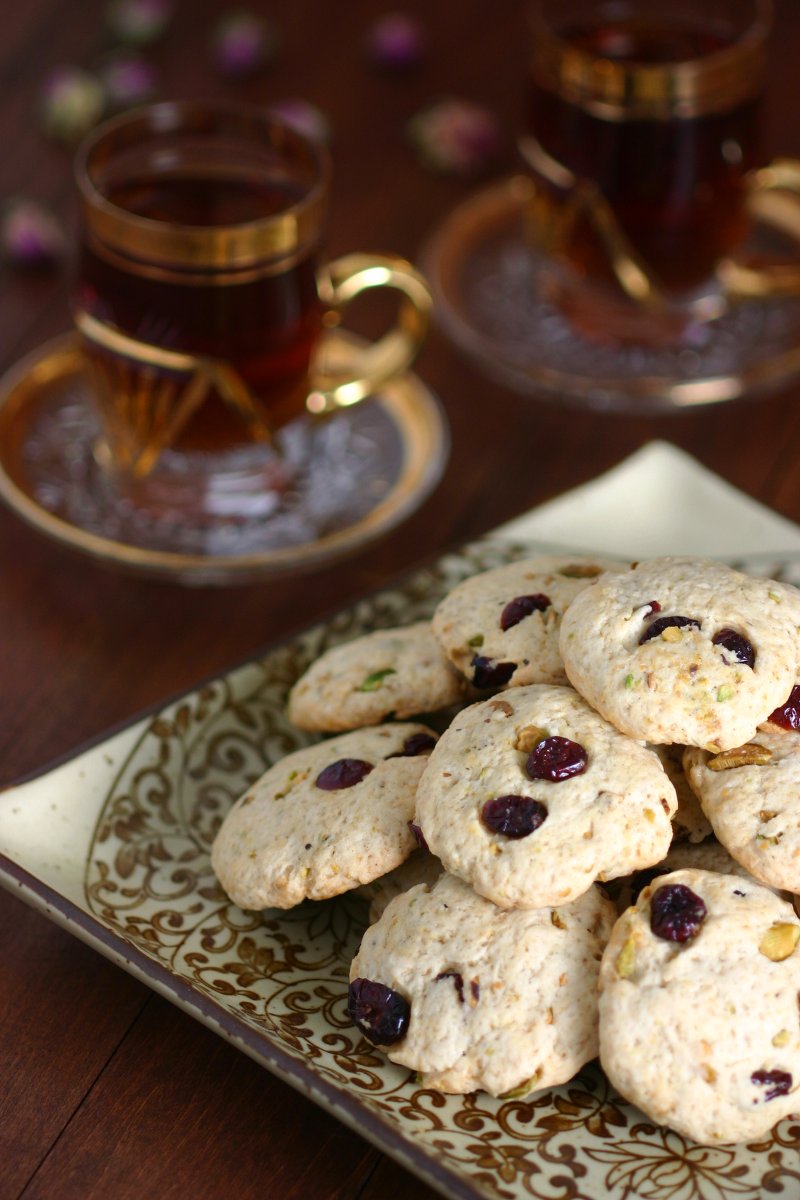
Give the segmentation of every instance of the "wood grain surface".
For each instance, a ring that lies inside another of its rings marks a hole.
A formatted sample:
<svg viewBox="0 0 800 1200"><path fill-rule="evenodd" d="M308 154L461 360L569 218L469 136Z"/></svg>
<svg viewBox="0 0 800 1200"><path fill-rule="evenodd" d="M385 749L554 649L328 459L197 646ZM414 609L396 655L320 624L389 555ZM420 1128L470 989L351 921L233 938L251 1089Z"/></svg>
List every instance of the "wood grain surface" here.
<svg viewBox="0 0 800 1200"><path fill-rule="evenodd" d="M800 521L800 385L762 401L655 419L568 413L488 382L441 333L434 331L417 367L442 400L452 429L452 455L444 481L420 510L383 541L354 557L307 575L230 588L192 589L108 571L37 536L8 511L0 510L0 787L153 705L460 542L606 469L653 437L668 438L739 487L789 517ZM141 1199L302 1197L381 1200L434 1194L358 1137L179 1011L4 892L0 902L0 1200ZM177 0L172 27L150 53L166 97L237 96L261 102L303 96L331 116L336 173L330 222L330 253L383 248L415 257L428 234L477 183L433 175L420 165L403 133L409 117L430 100L449 93L485 103L499 115L509 140L498 174L514 168L513 140L522 112L527 36L522 2L405 0L404 9L419 16L428 34L428 54L419 71L397 78L368 66L361 43L372 20L386 9L378 0L298 0L268 7L282 40L274 66L247 84L225 83L214 71L209 54L210 31L226 7L222 0ZM75 209L69 152L43 138L36 116L40 89L49 71L64 62L93 66L110 47L101 0L27 0L3 5L0 26L0 199L23 194L48 202L70 223ZM69 270L36 278L4 270L0 278L0 369L69 325ZM778 0L766 110L768 151L800 155L795 81L800 57L800 4Z"/></svg>

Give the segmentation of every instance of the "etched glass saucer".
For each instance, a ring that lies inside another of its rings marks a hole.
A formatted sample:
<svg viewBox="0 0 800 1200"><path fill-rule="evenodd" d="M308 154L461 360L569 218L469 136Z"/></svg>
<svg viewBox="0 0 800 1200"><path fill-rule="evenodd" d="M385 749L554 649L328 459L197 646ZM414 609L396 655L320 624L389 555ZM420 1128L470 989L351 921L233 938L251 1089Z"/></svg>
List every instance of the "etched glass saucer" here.
<svg viewBox="0 0 800 1200"><path fill-rule="evenodd" d="M590 341L575 330L546 295L543 286L546 262L531 249L524 232L525 205L530 193L527 179L519 175L487 187L451 212L431 238L420 259L435 296L435 314L443 330L493 378L514 390L572 406L630 413L661 413L753 396L779 387L800 373L800 297L748 301L691 330L680 346L655 348Z"/></svg>
<svg viewBox="0 0 800 1200"><path fill-rule="evenodd" d="M278 491L266 490L248 515L229 512L223 488L215 498L216 514L193 520L153 515L120 496L99 463L95 449L99 432L76 339L69 334L37 350L0 381L0 494L20 516L56 540L109 563L187 583L238 583L282 570L312 567L354 550L393 527L417 507L440 479L449 450L448 428L437 400L411 372L387 384L379 394L326 420L301 419L286 429L280 447L280 467L289 483ZM349 339L337 334L330 354L346 360ZM259 469L243 450L241 472ZM189 467L203 472L201 460Z"/></svg>

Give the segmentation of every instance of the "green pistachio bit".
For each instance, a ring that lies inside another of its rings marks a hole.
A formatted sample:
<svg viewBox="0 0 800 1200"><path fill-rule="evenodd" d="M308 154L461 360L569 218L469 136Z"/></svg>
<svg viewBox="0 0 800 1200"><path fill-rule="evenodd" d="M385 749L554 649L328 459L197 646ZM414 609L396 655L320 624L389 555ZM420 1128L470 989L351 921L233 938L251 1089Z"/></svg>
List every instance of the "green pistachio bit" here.
<svg viewBox="0 0 800 1200"><path fill-rule="evenodd" d="M392 668L385 668L374 672L367 676L364 680L358 687L354 689L357 692L371 692L377 690L388 676L396 674L396 670Z"/></svg>
<svg viewBox="0 0 800 1200"><path fill-rule="evenodd" d="M557 572L566 578L592 578L597 576L602 573L601 568L595 564L573 563L562 568Z"/></svg>
<svg viewBox="0 0 800 1200"><path fill-rule="evenodd" d="M723 684L718 690L716 698L718 702L722 702L730 700L735 695L733 686L729 684Z"/></svg>
<svg viewBox="0 0 800 1200"><path fill-rule="evenodd" d="M504 1093L500 1094L499 1099L506 1100L522 1098L533 1092L542 1074L541 1069L539 1069L530 1077L514 1088Z"/></svg>
<svg viewBox="0 0 800 1200"><path fill-rule="evenodd" d="M778 594L771 590L768 593L769 598L776 603L781 604L781 598Z"/></svg>
<svg viewBox="0 0 800 1200"><path fill-rule="evenodd" d="M615 964L617 973L620 977L625 978L629 977L633 973L635 966L635 940L633 935L629 935L618 955Z"/></svg>
<svg viewBox="0 0 800 1200"><path fill-rule="evenodd" d="M484 636L481 634L476 634L467 641L468 646L472 648L479 648L483 646L484 642Z"/></svg>
<svg viewBox="0 0 800 1200"><path fill-rule="evenodd" d="M624 682L624 686L626 690L631 690L634 686L634 676L630 673L625 676Z"/></svg>

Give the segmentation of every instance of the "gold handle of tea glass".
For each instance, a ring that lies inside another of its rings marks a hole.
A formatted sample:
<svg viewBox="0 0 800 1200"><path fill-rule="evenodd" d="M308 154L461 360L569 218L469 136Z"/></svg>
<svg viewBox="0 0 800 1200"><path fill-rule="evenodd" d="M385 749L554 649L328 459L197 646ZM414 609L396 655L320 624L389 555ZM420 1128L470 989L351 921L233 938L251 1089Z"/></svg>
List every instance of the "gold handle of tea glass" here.
<svg viewBox="0 0 800 1200"><path fill-rule="evenodd" d="M770 225L800 244L800 160L788 159L777 159L769 165L752 173L748 179L748 210L761 224ZM759 268L727 257L719 264L718 273L726 295L732 299L759 299L782 296L800 295L800 263L777 264Z"/></svg>
<svg viewBox="0 0 800 1200"><path fill-rule="evenodd" d="M397 256L353 253L333 261L319 276L320 298L330 307L326 322L329 328L338 325L344 308L358 295L373 288L387 287L399 291L401 299L396 324L376 342L355 351L355 359L345 372L332 369L324 364L324 349L312 374L312 388L306 402L308 410L315 414L328 413L357 403L380 388L383 383L408 369L418 353L428 329L432 305L432 296L425 279L409 262Z"/></svg>
<svg viewBox="0 0 800 1200"><path fill-rule="evenodd" d="M270 442L272 437L248 388L235 370L223 360L167 349L138 340L99 320L78 306L74 312L75 324L86 344L103 353L106 370L105 382L109 385L109 403L105 409L106 433L116 465L130 471L136 478L144 478L152 471L164 450L170 447L213 388L238 413L252 440Z"/></svg>
<svg viewBox="0 0 800 1200"><path fill-rule="evenodd" d="M565 246L575 226L582 220L588 221L604 250L609 264L622 291L635 303L658 312L665 307L665 299L646 264L638 254L621 227L611 206L598 186L593 181L579 177L548 153L534 137L524 136L518 142L521 154L538 177L548 183L547 191L531 179L527 181L531 191L527 205L529 229L545 254L557 254Z"/></svg>

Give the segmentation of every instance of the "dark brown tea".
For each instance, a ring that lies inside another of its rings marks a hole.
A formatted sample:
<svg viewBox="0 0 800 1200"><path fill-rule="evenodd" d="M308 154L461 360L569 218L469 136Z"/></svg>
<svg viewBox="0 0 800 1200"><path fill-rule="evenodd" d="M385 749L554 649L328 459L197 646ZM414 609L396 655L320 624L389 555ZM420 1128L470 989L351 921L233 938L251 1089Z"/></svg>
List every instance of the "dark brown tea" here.
<svg viewBox="0 0 800 1200"><path fill-rule="evenodd" d="M617 223L658 285L671 294L691 292L710 278L719 260L741 242L745 233L745 174L759 162L757 101L752 94L734 100L732 106L712 105L712 111L642 117L634 111L605 112L602 105L576 101L537 68L535 51L527 128L547 154L582 179L594 182L610 206ZM699 2L693 14L672 15L667 2L660 13L651 10L637 14L596 6L595 16L555 25L554 32L572 47L608 62L643 68L660 64L690 64L733 46L734 33L715 24ZM576 270L594 281L612 277L608 254L590 221L584 215L575 224L558 250Z"/></svg>
<svg viewBox="0 0 800 1200"><path fill-rule="evenodd" d="M76 298L78 306L101 323L146 345L224 361L236 372L249 390L265 428L275 430L302 412L309 387L309 360L321 333L323 308L316 289L316 244L282 260L278 270L267 262L244 268L231 264L217 272L176 267L168 270L108 250L97 237L84 237ZM287 211L304 194L294 183L256 178L153 175L136 177L104 191L107 200L127 213L174 226L221 229L259 221ZM244 426L240 414L212 389L172 444L175 449L220 450L243 441ZM114 358L97 347L88 349L107 372ZM150 390L159 385L159 368L150 368ZM133 378L129 386L144 386Z"/></svg>

